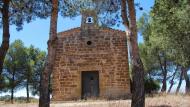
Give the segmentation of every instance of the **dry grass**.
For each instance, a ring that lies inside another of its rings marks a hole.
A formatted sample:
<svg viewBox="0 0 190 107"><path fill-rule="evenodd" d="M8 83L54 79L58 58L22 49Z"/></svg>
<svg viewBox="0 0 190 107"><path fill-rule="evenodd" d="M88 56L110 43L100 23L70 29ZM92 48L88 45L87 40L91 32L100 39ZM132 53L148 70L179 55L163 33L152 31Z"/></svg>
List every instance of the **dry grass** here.
<svg viewBox="0 0 190 107"><path fill-rule="evenodd" d="M176 95L166 95L158 96L159 95L152 97L147 97L146 100L146 107L190 107L190 96ZM98 101L83 101L71 102L57 103L53 103L52 102L51 107L130 107L131 100L126 100L108 101L104 101L100 100ZM0 104L0 107L38 107L38 104L34 103L26 104L4 104L2 101Z"/></svg>
<svg viewBox="0 0 190 107"><path fill-rule="evenodd" d="M150 97L146 98L146 107L190 107L190 96L178 95L161 95L163 96Z"/></svg>

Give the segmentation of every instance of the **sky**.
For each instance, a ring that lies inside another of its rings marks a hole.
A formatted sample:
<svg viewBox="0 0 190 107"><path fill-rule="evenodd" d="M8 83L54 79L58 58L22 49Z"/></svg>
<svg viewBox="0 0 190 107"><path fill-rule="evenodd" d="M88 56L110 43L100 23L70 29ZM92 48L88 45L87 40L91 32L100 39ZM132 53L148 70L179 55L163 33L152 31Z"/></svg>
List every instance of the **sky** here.
<svg viewBox="0 0 190 107"><path fill-rule="evenodd" d="M50 20L49 18L47 19L37 19L28 24L26 22L23 26L23 30L19 31L17 31L15 26L14 25L10 26L10 38L11 42L12 42L17 39L19 39L23 41L26 46L30 46L31 44L38 48L39 48L42 50L47 51L47 41L49 36L49 32ZM73 28L78 27L80 27L81 21L81 16L79 16L75 18L72 19L68 18L64 18L61 16L59 16L58 21L58 27L57 31L60 32ZM154 2L154 0L136 0L135 2L140 4L143 8L143 11L139 11L137 8L137 18L139 18L142 14L144 12L148 12L150 11L150 7L153 6ZM117 29L124 30L124 27L122 26L118 27L115 28ZM2 29L0 29L0 35L2 35ZM142 41L142 37L138 37L140 38L139 41ZM2 39L3 38L0 38L0 42Z"/></svg>
<svg viewBox="0 0 190 107"><path fill-rule="evenodd" d="M49 32L50 20L49 18L47 19L37 19L28 24L26 22L23 26L23 30L19 31L17 31L15 26L14 25L10 26L10 41L12 42L18 39L22 40L23 41L25 46L28 46L33 45L36 47L41 49L42 50L47 51L47 41L49 37ZM71 29L71 28L80 27L81 21L81 16L79 16L75 18L69 19L71 18L64 18L61 16L60 15L58 19L58 23L57 27L58 27L57 31L60 32L62 32ZM143 9L141 12L138 8L136 14L138 20L140 17L143 13L144 12L148 13L153 5L154 4L154 0L135 0L135 3L140 3L140 6L144 8ZM25 89L22 90L17 92L16 95L17 96L25 96ZM124 26L119 26L121 27L115 27L115 29L117 29L124 30ZM139 42L143 42L143 40L142 36L139 36L138 39ZM2 35L2 29L0 29L0 35ZM0 93L0 95L3 95L7 93L4 93L4 94ZM0 38L0 42L2 39L3 38ZM0 43L1 45L1 41ZM184 82L183 83L184 85Z"/></svg>

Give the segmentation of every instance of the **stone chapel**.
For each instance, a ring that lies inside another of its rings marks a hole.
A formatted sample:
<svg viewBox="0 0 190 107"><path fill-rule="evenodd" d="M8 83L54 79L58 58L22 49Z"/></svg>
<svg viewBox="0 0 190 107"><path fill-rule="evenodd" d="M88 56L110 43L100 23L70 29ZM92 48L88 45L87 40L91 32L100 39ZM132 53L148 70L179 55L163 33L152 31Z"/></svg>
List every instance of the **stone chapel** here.
<svg viewBox="0 0 190 107"><path fill-rule="evenodd" d="M130 82L128 62L128 57L127 40L125 32L118 30L98 26L98 19L95 11L89 11L91 10L82 12L82 18L81 27L71 29L67 31L61 32L57 34L56 49L56 53L53 70L52 79L52 101L64 101L81 99L96 98L105 99L112 98L116 99L125 97L130 95Z"/></svg>

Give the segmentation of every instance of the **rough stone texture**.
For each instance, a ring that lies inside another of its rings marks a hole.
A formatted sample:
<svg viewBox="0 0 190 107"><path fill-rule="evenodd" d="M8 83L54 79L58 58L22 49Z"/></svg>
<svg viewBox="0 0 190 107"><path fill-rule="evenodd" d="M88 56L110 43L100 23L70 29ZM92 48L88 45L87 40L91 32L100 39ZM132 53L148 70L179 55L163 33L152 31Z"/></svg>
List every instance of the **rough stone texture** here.
<svg viewBox="0 0 190 107"><path fill-rule="evenodd" d="M88 26L82 25L86 27L75 28L64 32L58 33L58 36L56 50L56 56L53 71L53 77L52 84L53 91L52 96L52 100L55 101L73 100L81 98L81 93L82 89L81 84L81 72L86 71L99 71L99 98L111 98L109 97L115 98L122 97L126 96L130 94L130 81L128 67L128 60L127 39L124 31L114 30L110 28L98 28L96 27L88 29ZM90 40L92 44L90 45L86 44Z"/></svg>

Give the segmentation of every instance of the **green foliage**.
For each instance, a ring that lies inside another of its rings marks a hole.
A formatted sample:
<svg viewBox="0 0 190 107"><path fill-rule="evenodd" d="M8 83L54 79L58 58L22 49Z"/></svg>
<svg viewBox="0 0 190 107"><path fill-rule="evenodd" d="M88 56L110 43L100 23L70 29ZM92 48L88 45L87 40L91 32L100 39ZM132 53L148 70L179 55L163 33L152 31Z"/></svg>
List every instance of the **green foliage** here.
<svg viewBox="0 0 190 107"><path fill-rule="evenodd" d="M189 30L190 28L190 21L189 16L190 18L190 12L189 14L190 8L189 1L185 0L178 1L168 0L156 0L155 3L155 5L151 13L152 21L152 28L155 36L159 38L164 38L164 40L160 41L161 44L167 48L170 49L172 54L176 55L175 62L185 67L185 66L189 66L190 62L190 52L188 48L190 47L190 41L189 43L190 38L189 34L190 34Z"/></svg>
<svg viewBox="0 0 190 107"><path fill-rule="evenodd" d="M162 42L164 38L159 38L156 36L154 34L152 27L152 21L150 16L144 13L142 17L139 19L138 24L138 29L141 34L142 35L144 39L144 43L140 44L139 45L140 55L144 66L145 72L145 73L150 75L153 76L159 80L162 80L163 76L164 67L167 67L167 70L169 70L171 65L172 67L173 65L170 55L171 56L168 49L160 42ZM166 61L166 65L165 66L164 61Z"/></svg>
<svg viewBox="0 0 190 107"><path fill-rule="evenodd" d="M160 87L160 82L158 81L146 78L145 81L145 93L148 94L157 93L159 91Z"/></svg>
<svg viewBox="0 0 190 107"><path fill-rule="evenodd" d="M28 60L29 60L27 64L28 71L28 75L27 73L26 78L29 78L30 88L33 95L39 94L39 90L40 80L41 72L43 71L46 57L46 53L43 51L41 51L37 48L32 47L34 46L30 46L27 51L28 51Z"/></svg>
<svg viewBox="0 0 190 107"><path fill-rule="evenodd" d="M22 87L22 82L23 80L22 75L24 71L23 66L25 62L24 58L26 53L25 52L25 48L22 41L18 40L15 41L15 42L11 44L10 48L7 53L4 64L3 75L6 81L7 79L8 83L8 88L15 91L20 88L21 85Z"/></svg>
<svg viewBox="0 0 190 107"><path fill-rule="evenodd" d="M156 54L152 52L151 47L147 46L144 44L139 44L139 47L141 59L143 63L144 67L146 73L149 73L153 71L154 70L156 70L160 68L158 60Z"/></svg>
<svg viewBox="0 0 190 107"><path fill-rule="evenodd" d="M12 43L10 47L6 56L5 62L4 64L3 75L2 75L4 82L2 81L4 85L4 87L0 87L2 91L7 90L12 90L16 91L18 89L26 87L28 83L29 90L30 88L33 95L35 95L39 93L39 88L41 72L43 71L45 62L46 54L45 52L38 49L33 46L31 46L28 48L26 48L21 40L16 40L16 41Z"/></svg>
<svg viewBox="0 0 190 107"><path fill-rule="evenodd" d="M50 5L51 7L51 2L48 0L36 0L38 1L34 0L10 0L9 7L9 12L10 16L9 20L11 25L15 25L17 26L17 30L22 30L24 22L30 23L28 22L30 22L38 17L43 18L47 18L50 14L51 10ZM0 8L2 8L3 4L2 0L0 3ZM0 19L0 24L2 24L2 19ZM2 14L0 11L0 15Z"/></svg>
<svg viewBox="0 0 190 107"><path fill-rule="evenodd" d="M99 23L102 27L112 26L117 25L118 27L121 22L120 15L120 10L119 12L120 6L120 1L116 0L73 0L76 2L68 2L68 1L69 0L64 0L66 1L70 4L71 4L72 9L69 10L72 11L75 10L75 16L76 14L80 14L80 11L87 10L95 10L98 15ZM74 13L72 12L63 12L61 13L68 14L67 17L70 13ZM74 16L74 15L70 15L73 16ZM66 9L68 10L70 9Z"/></svg>
<svg viewBox="0 0 190 107"><path fill-rule="evenodd" d="M4 77L6 76L1 75L0 78L0 93L5 92L7 92L8 82L6 78Z"/></svg>
<svg viewBox="0 0 190 107"><path fill-rule="evenodd" d="M52 6L52 0L9 0L11 1L9 5L9 12L10 16L9 17L10 25L15 25L18 27L15 29L19 30L22 30L25 22L29 23L37 18L41 18L44 19L48 18L51 14ZM59 0L59 13L64 17L74 17L80 14L80 10L81 0ZM3 1L1 0L0 3L0 9L2 9L3 5ZM0 18L0 25L2 28L2 18ZM0 12L1 17L2 16L2 12Z"/></svg>
<svg viewBox="0 0 190 107"><path fill-rule="evenodd" d="M152 10L149 15L145 14L141 17L138 23L138 28L144 39L144 44L140 44L140 54L146 71L148 75L154 76L154 79L159 76L161 77L161 78L157 80L162 80L163 73L162 71L162 75L158 74L157 74L160 70L164 71L163 67L165 67L167 71L166 76L167 74L167 80L170 80L170 76L171 78L175 70L173 69L177 66L184 67L188 68L190 64L190 50L188 49L190 46L190 31L190 15L189 10L190 12L190 6L189 1L185 0L155 0L155 5L154 5ZM179 72L175 75L179 77ZM166 61L166 64L163 62Z"/></svg>

